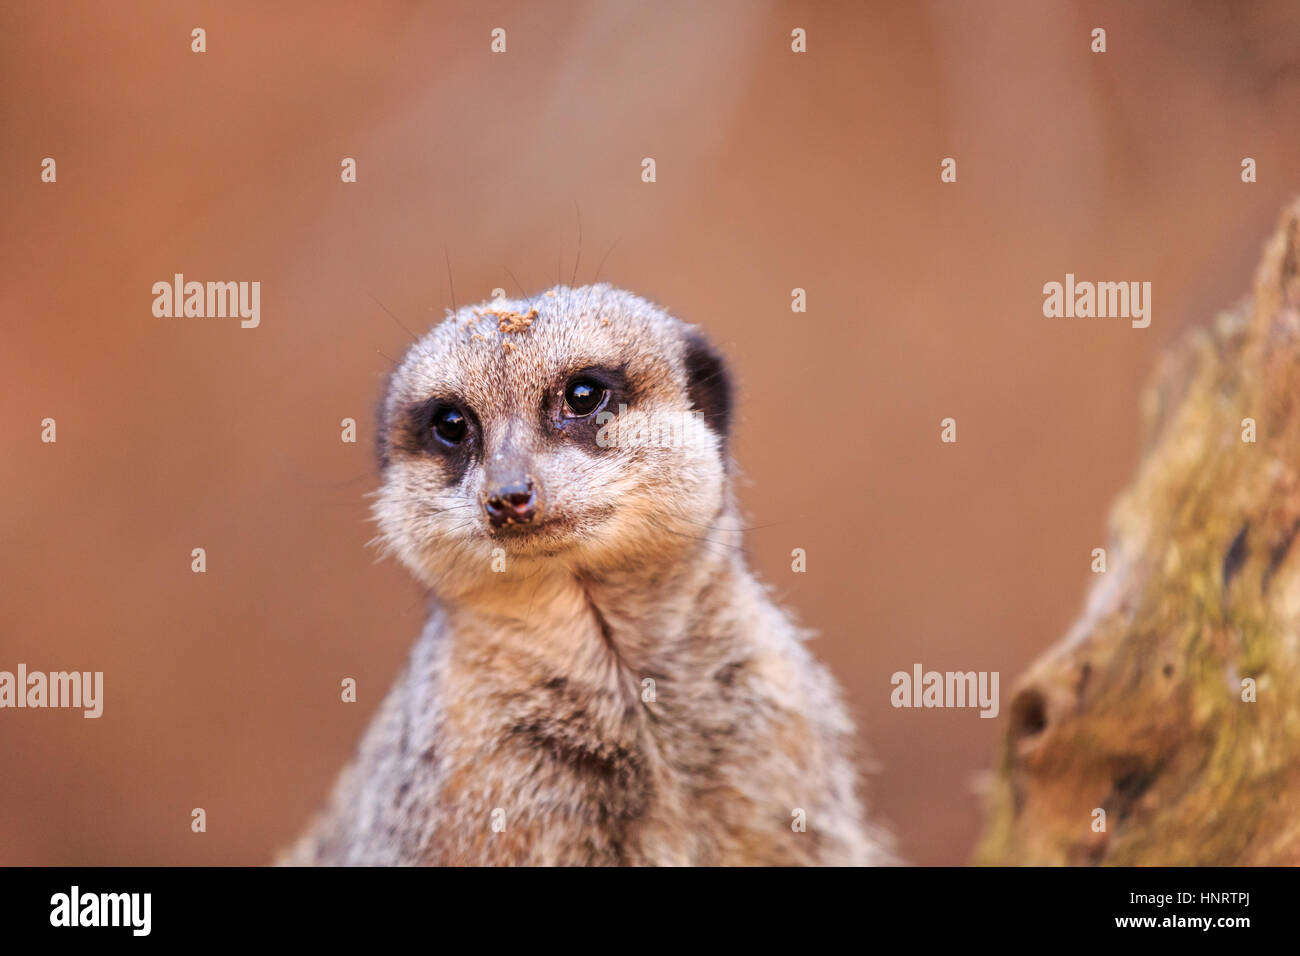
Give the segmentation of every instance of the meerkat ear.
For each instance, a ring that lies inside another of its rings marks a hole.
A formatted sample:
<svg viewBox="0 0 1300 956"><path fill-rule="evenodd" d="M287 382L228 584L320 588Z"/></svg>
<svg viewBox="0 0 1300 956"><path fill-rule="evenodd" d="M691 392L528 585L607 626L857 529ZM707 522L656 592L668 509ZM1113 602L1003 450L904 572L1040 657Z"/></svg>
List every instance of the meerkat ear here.
<svg viewBox="0 0 1300 956"><path fill-rule="evenodd" d="M706 424L718 434L725 445L730 431L733 397L733 389L730 374L722 357L699 332L692 332L687 337L684 361L687 378L688 395L694 408L703 413Z"/></svg>

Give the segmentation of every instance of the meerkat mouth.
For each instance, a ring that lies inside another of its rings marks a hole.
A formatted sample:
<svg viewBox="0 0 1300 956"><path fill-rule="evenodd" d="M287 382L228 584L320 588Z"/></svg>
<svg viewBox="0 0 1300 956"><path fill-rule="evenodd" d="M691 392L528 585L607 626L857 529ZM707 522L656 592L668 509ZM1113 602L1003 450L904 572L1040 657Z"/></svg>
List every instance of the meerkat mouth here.
<svg viewBox="0 0 1300 956"><path fill-rule="evenodd" d="M520 523L511 522L497 526L487 525L487 536L510 551L537 556L554 556L579 547L591 541L596 532L615 512L614 507L601 507L578 515L554 515L537 521Z"/></svg>
<svg viewBox="0 0 1300 956"><path fill-rule="evenodd" d="M487 530L488 536L493 540L505 543L512 542L522 544L573 536L577 530L576 523L571 519L559 517L551 517L539 521L527 522L510 522L497 526L489 526Z"/></svg>

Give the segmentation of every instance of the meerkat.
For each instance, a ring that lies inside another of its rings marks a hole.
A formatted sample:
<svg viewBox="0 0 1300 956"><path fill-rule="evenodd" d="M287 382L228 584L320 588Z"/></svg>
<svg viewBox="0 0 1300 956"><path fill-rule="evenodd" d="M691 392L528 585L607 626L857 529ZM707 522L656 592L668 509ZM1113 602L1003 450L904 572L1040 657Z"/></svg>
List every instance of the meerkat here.
<svg viewBox="0 0 1300 956"><path fill-rule="evenodd" d="M458 310L416 343L393 374L378 417L380 484L373 509L381 544L431 590L433 614L322 814L280 862L299 865L710 865L869 864L890 862L886 838L864 820L851 753L853 729L831 675L804 648L806 635L771 599L744 562L728 446L734 399L728 369L700 331L631 293L601 285L554 288L533 300L504 301ZM673 421L669 442L611 429L632 412Z"/></svg>

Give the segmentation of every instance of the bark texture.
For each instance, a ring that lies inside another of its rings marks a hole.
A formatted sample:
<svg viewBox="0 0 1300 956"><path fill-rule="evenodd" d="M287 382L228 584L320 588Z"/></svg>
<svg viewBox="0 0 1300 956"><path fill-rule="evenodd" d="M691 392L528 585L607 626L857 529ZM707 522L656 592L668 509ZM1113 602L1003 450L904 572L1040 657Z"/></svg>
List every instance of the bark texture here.
<svg viewBox="0 0 1300 956"><path fill-rule="evenodd" d="M1112 507L1106 571L1097 576L1083 612L1066 637L1036 661L1016 685L975 862L983 864L1300 864L1300 546L1294 541L1300 526L1300 200L1284 210L1278 230L1266 245L1250 300L1189 336L1161 361L1144 401L1145 448L1135 476ZM1256 441L1245 441L1247 419L1254 419ZM1105 830L1097 830L1097 809L1105 810Z"/></svg>

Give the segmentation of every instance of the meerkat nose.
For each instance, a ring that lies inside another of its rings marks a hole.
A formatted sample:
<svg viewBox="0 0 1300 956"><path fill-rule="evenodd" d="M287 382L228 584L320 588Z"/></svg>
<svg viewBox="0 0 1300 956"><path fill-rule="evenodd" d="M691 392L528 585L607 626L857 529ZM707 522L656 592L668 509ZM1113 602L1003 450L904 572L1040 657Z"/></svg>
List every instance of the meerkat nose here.
<svg viewBox="0 0 1300 956"><path fill-rule="evenodd" d="M534 483L530 478L503 486L487 497L483 506L493 527L501 527L510 523L527 523L533 520L537 511L537 496Z"/></svg>

